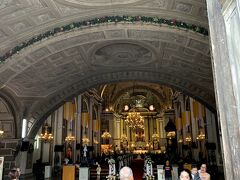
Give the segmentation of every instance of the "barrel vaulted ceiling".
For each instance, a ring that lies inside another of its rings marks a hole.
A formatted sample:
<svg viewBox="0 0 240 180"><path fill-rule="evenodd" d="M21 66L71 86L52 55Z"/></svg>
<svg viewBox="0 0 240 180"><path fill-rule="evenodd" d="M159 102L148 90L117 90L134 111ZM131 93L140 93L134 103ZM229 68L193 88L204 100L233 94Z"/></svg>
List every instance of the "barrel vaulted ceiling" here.
<svg viewBox="0 0 240 180"><path fill-rule="evenodd" d="M0 65L0 93L10 95L23 110L23 116L28 116L36 119L30 133L34 134L46 115L52 111L64 100L81 92L91 87L106 83L130 80L137 80L164 84L182 91L200 100L209 106L215 108L215 102L210 53L208 36L189 30L151 23L145 23L139 22L114 22L91 25L62 32L36 42L5 59ZM122 15L156 17L171 20L175 20L194 25L208 28L206 4L204 0L0 0L0 57L4 56L15 47L32 38L58 27L73 23L101 17Z"/></svg>

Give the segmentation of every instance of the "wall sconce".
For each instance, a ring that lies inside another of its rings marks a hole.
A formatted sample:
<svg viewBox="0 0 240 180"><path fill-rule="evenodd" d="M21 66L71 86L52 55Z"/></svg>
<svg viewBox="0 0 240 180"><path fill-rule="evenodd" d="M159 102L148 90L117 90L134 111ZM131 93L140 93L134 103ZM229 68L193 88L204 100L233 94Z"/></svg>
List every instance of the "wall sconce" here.
<svg viewBox="0 0 240 180"><path fill-rule="evenodd" d="M0 138L2 138L4 134L4 131L2 130L0 130Z"/></svg>

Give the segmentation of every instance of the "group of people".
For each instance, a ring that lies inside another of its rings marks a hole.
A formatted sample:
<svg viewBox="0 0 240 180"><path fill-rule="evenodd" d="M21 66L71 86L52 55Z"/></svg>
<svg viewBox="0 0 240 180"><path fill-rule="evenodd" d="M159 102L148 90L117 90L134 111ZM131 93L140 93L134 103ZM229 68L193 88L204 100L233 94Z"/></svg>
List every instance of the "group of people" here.
<svg viewBox="0 0 240 180"><path fill-rule="evenodd" d="M185 169L181 171L179 178L181 180L210 180L210 174L206 172L207 168L206 164L202 164L199 171L197 168L197 166L192 166L191 172L190 170L185 168ZM174 177L174 174L172 166L171 166L169 161L166 161L166 163L163 167L163 177L165 177L165 180L172 180L172 177Z"/></svg>
<svg viewBox="0 0 240 180"><path fill-rule="evenodd" d="M209 174L206 172L207 168L206 164L202 164L200 168L200 170L198 170L196 166L192 166L192 167L191 171L187 169L182 170L179 177L179 180L210 180L210 174ZM134 180L132 169L126 166L122 168L121 169L119 173L120 177L120 180ZM171 166L169 161L166 161L166 163L163 167L163 174L162 174L165 178L165 180L172 180L172 179L174 176L174 174L172 166ZM20 176L20 169L18 168L13 168L9 173L9 178L13 180L18 180Z"/></svg>

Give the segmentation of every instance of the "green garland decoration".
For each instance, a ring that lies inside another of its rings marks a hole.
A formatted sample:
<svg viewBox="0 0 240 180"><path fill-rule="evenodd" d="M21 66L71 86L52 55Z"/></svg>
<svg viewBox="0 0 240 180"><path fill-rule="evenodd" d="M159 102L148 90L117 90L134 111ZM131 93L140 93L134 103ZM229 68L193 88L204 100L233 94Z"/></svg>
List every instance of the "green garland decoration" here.
<svg viewBox="0 0 240 180"><path fill-rule="evenodd" d="M2 56L0 56L0 63L3 63L7 59L15 54L16 54L23 49L37 42L47 38L55 35L58 33L62 32L66 32L83 27L86 27L94 25L98 25L103 23L107 23L116 22L114 23L123 22L132 22L130 23L139 22L148 23L159 24L159 25L163 24L176 28L181 28L186 30L190 30L196 32L205 36L208 36L208 31L207 29L203 27L190 24L181 21L175 20L170 20L156 17L136 16L104 16L106 17L96 18L89 20L76 22L63 26L54 28L54 29L45 32L34 37L27 41L23 42L12 49L6 53Z"/></svg>

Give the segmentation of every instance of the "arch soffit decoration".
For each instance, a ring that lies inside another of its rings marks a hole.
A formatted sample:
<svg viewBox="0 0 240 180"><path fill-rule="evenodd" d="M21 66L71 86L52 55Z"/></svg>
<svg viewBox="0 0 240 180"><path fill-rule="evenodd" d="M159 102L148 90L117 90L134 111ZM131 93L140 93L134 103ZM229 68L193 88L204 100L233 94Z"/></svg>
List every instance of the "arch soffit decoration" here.
<svg viewBox="0 0 240 180"><path fill-rule="evenodd" d="M138 70L144 68L151 71L159 71L176 72L185 80L189 81L194 78L193 84L198 80L198 85L208 90L213 91L211 72L211 64L209 55L208 38L185 32L185 36L171 32L161 32L159 27L155 30L120 29L108 30L97 30L86 34L76 35L74 31L75 36L65 35L66 39L57 37L43 43L37 45L36 49L30 48L18 56L13 60L4 66L6 71L10 69L17 70L5 79L5 84L19 96L33 96L46 97L60 89L69 85L80 78L90 77L96 71L106 72L113 68L132 69ZM199 38L196 42L200 43L198 49L190 46L192 40L191 35ZM129 63L124 63L128 60L137 55L141 50L145 51L140 57ZM108 31L115 31L114 34L121 37L116 38L107 36ZM19 68L20 64L30 58L27 66ZM109 54L109 48L114 47L115 54ZM168 40L162 40L161 36L173 37ZM122 43L131 49L129 50L120 47ZM130 34L134 37L127 35L127 31L136 31ZM64 83L65 79L70 79L71 77L72 81L66 81L69 83ZM117 55L119 62L113 60ZM124 34L129 37L122 37L123 30ZM107 59L107 65L102 61ZM184 43L187 47L181 47ZM86 40L84 37L91 36ZM86 41L81 41L83 37ZM134 50L132 55L130 50ZM131 27L135 27L135 25L130 25ZM57 40L53 43L53 39ZM70 46L69 49L64 48ZM81 42L84 44L79 44Z"/></svg>
<svg viewBox="0 0 240 180"><path fill-rule="evenodd" d="M5 24L1 28L0 44L1 54L5 52L15 44L16 45L20 42L22 42L37 34L47 31L52 28L78 21L97 17L101 17L114 14L121 15L127 14L132 15L156 16L169 19L180 19L187 23L208 27L206 3L205 0L190 0L186 2L182 2L175 0L167 1L169 0L133 0L111 1L111 3L107 0L97 0L92 1L84 0L79 1L77 0L59 0L44 2L46 1L34 0L24 1L18 0L14 1L10 0L2 0L0 7L0 11L1 15L0 20Z"/></svg>

